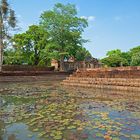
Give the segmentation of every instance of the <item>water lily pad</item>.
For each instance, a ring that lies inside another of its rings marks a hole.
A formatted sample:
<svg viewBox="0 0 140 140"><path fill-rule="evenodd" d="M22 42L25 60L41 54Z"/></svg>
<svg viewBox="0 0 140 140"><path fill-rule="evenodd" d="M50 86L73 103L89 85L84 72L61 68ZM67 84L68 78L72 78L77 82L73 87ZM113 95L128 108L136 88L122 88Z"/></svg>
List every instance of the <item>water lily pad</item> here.
<svg viewBox="0 0 140 140"><path fill-rule="evenodd" d="M28 134L29 139L30 138L34 136L32 134Z"/></svg>
<svg viewBox="0 0 140 140"><path fill-rule="evenodd" d="M62 138L62 136L61 135L57 135L53 137L54 139L55 140L61 140Z"/></svg>
<svg viewBox="0 0 140 140"><path fill-rule="evenodd" d="M68 126L67 129L75 129L77 127L73 125L72 126Z"/></svg>

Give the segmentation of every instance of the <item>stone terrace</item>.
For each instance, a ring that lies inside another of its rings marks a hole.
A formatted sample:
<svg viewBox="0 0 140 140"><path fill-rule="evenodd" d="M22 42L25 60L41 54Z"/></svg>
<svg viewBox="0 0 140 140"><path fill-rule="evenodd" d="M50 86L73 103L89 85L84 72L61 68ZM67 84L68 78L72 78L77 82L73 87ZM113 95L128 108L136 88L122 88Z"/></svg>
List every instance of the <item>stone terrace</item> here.
<svg viewBox="0 0 140 140"><path fill-rule="evenodd" d="M97 88L102 88L116 90L133 91L140 91L140 67L120 67L118 68L107 68L89 69L82 69L78 70L64 80L63 80L62 84L68 86L76 86L85 87L90 88L88 87Z"/></svg>

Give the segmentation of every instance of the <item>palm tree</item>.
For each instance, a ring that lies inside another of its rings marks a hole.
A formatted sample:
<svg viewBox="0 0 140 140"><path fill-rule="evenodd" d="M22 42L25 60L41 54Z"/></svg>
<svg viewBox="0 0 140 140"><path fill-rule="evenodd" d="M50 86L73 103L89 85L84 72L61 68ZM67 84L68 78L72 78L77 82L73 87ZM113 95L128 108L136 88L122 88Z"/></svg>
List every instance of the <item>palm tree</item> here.
<svg viewBox="0 0 140 140"><path fill-rule="evenodd" d="M3 54L4 42L8 40L10 36L9 37L8 31L11 29L16 27L16 21L15 14L14 10L11 9L7 1L8 0L1 0L0 3L0 73L2 70L3 58Z"/></svg>

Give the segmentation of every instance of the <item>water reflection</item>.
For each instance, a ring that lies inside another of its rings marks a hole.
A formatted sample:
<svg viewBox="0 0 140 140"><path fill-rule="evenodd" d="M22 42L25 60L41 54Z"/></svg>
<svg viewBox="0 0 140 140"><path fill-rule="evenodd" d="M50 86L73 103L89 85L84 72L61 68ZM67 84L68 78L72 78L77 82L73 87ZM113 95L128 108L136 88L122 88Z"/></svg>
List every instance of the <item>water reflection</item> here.
<svg viewBox="0 0 140 140"><path fill-rule="evenodd" d="M37 135L38 137L38 133L34 133L29 130L28 131L28 126L26 124L22 123L13 123L15 124L8 125L6 128L6 130L3 136L3 140L18 140L16 139L23 140L36 140L38 139Z"/></svg>

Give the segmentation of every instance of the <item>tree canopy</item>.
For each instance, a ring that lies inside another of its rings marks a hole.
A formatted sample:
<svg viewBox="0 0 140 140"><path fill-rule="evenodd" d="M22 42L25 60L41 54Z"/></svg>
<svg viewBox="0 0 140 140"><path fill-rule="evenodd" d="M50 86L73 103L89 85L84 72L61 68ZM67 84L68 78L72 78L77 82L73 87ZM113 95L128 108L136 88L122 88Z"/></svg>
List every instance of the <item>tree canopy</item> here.
<svg viewBox="0 0 140 140"><path fill-rule="evenodd" d="M49 10L42 13L40 17L40 23L39 25L35 25L29 26L29 28L26 32L19 34L14 35L12 39L13 44L13 48L5 51L5 58L4 63L9 64L22 64L24 63L32 65L49 65L51 59L61 60L65 57L73 57L77 60L84 60L86 56L91 56L91 55L88 50L86 50L82 45L88 41L82 38L82 34L84 30L88 25L88 23L86 19L81 18L77 16L77 11L75 7L75 5L69 4L64 5L60 3L57 3L52 10Z"/></svg>
<svg viewBox="0 0 140 140"><path fill-rule="evenodd" d="M75 5L70 4L64 5L60 3L57 3L52 10L50 10L46 11L41 14L40 25L48 32L51 43L48 48L52 51L50 52L55 52L57 51L59 53L66 52L70 55L74 56L75 58L77 50L87 41L82 38L82 33L84 30L88 25L87 21L84 19L77 17L77 12L75 6Z"/></svg>
<svg viewBox="0 0 140 140"><path fill-rule="evenodd" d="M61 61L66 57L73 57L77 60L81 61L85 59L86 57L91 56L90 52L83 47L83 46L88 40L83 39L82 34L87 26L88 28L88 23L86 19L78 17L77 12L75 5L71 4L66 4L66 5L59 3L55 4L52 10L48 10L43 12L40 17L39 25L33 25L29 26L28 30L22 33L14 35L14 36L11 40L13 44L12 48L8 48L4 49L5 43L10 37L9 32L11 29L16 27L16 19L14 10L11 9L7 1L8 0L1 0L0 3L0 72L3 60L3 50L4 52L4 64L17 64L40 65L49 65L51 60L54 59ZM119 49L108 51L105 58L101 59L101 62L105 65L110 67L123 66L140 66L140 46L131 49L127 52L123 52Z"/></svg>
<svg viewBox="0 0 140 140"><path fill-rule="evenodd" d="M106 55L108 57L106 57L101 60L103 64L107 65L108 66L114 67L119 66L140 66L140 46L136 46L138 47L135 47L131 49L127 52L123 52L120 50L119 49L108 51Z"/></svg>
<svg viewBox="0 0 140 140"><path fill-rule="evenodd" d="M12 40L13 40L14 44L15 53L16 52L20 51L21 52L21 56L23 63L26 63L34 65L38 65L40 63L41 59L41 56L42 50L43 52L47 44L48 35L47 32L44 31L41 27L36 25L29 26L29 29L24 33L15 35Z"/></svg>
<svg viewBox="0 0 140 140"><path fill-rule="evenodd" d="M138 46L132 49L130 49L131 61L131 65L134 66L140 66L140 46Z"/></svg>

